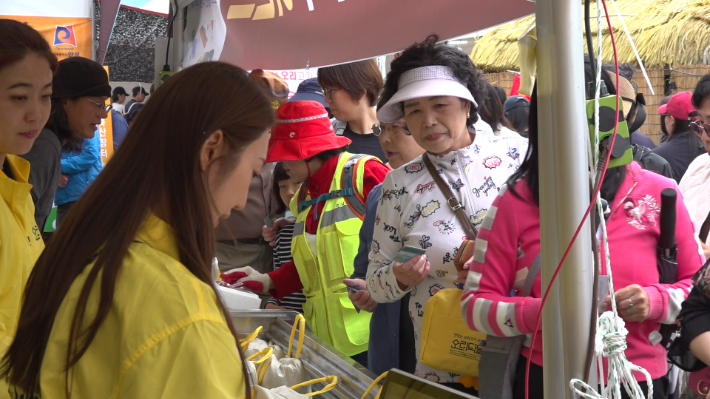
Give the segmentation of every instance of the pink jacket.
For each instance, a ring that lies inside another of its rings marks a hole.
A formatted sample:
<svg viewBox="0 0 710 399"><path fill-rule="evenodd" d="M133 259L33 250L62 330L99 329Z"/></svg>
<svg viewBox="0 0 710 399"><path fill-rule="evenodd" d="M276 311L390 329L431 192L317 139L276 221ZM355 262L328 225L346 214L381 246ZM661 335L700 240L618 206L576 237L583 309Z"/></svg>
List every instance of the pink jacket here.
<svg viewBox="0 0 710 399"><path fill-rule="evenodd" d="M643 170L635 162L627 166L628 173L610 206L612 213L607 223L610 254L615 291L635 283L645 288L649 298L650 312L645 322L626 322L628 331L626 356L631 362L647 369L654 380L666 374L666 351L660 344L651 344L661 323L669 324L674 322L691 286L690 277L703 265L703 257L695 240L693 226L681 195L678 191L676 235L678 250L678 282L669 285L659 284L656 261L659 235L660 193L665 188L679 189L674 181L652 172ZM539 210L525 181L516 182L515 191L524 198L518 198L508 189L502 189L486 216L476 242L474 261L467 280L462 298L463 315L469 327L475 330L498 336L528 335L521 354L530 357L530 342L542 296L540 276L535 279L531 297L520 296L528 270L540 250ZM542 365L542 335L538 333L531 359L535 364ZM637 379L644 380L643 375L636 373ZM515 296L510 296L512 290L519 291Z"/></svg>

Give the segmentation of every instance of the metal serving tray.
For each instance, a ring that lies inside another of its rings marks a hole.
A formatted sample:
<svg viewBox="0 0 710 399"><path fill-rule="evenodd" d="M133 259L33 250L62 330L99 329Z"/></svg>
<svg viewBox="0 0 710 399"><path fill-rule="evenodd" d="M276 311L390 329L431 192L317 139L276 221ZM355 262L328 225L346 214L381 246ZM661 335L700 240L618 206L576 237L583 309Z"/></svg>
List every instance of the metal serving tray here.
<svg viewBox="0 0 710 399"><path fill-rule="evenodd" d="M337 376L339 380L336 388L329 392L319 396L319 398L336 399L360 399L368 387L376 377L367 369L322 340L307 330L305 334L303 349L300 357L306 370L312 379L333 375ZM272 341L287 350L290 337L291 327L298 313L294 311L261 309L263 310L247 310L230 312L232 322L238 332L243 335L249 334L259 326L263 328L259 338ZM367 398L374 398L376 390ZM298 333L294 338L298 343Z"/></svg>

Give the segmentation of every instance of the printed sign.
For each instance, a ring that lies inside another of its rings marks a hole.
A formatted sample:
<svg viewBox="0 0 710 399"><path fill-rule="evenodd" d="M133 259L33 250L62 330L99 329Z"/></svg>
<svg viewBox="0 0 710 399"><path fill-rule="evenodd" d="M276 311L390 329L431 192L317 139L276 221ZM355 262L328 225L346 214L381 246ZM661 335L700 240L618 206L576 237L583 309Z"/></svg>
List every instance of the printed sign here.
<svg viewBox="0 0 710 399"><path fill-rule="evenodd" d="M87 18L51 17L11 16L0 16L2 18L14 19L27 24L39 31L51 46L54 53L60 61L66 58L79 56L87 58L91 58L92 28L91 20Z"/></svg>

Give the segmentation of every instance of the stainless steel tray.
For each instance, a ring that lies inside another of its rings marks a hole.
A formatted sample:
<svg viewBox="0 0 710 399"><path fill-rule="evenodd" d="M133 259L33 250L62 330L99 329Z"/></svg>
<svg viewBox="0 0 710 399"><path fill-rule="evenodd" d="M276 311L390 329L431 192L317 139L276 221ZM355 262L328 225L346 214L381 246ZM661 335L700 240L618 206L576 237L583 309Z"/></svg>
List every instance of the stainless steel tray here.
<svg viewBox="0 0 710 399"><path fill-rule="evenodd" d="M364 367L314 335L306 330L301 358L305 368L312 378L319 378L335 374L339 379L337 387L328 393L319 396L319 398L360 399L367 388L372 382L376 376ZM250 333L261 325L263 329L260 338L273 341L284 349L288 348L291 327L298 313L294 311L270 310L250 310L230 312L233 324L239 333L245 335ZM374 393L367 397L374 398ZM294 339L298 341L298 333Z"/></svg>

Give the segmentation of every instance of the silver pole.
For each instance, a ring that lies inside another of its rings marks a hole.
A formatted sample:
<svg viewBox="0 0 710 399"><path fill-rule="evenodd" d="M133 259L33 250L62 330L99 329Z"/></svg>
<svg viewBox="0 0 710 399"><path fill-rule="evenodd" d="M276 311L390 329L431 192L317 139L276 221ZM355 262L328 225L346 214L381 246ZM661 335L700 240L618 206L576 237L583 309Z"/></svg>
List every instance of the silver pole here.
<svg viewBox="0 0 710 399"><path fill-rule="evenodd" d="M585 142L588 138L584 100L583 52L579 38L581 31L581 2L566 0L536 0L538 82L540 201L542 267L543 290L548 286L555 269L585 212L590 200ZM583 378L589 338L593 278L592 245L587 222L566 260L548 299L542 315L544 381L545 399L573 398L568 385L572 378Z"/></svg>

